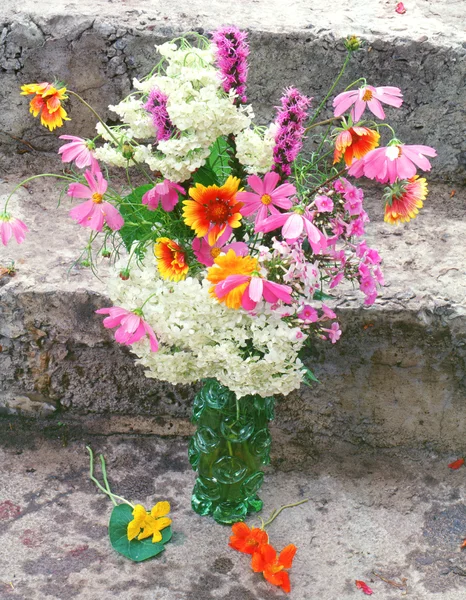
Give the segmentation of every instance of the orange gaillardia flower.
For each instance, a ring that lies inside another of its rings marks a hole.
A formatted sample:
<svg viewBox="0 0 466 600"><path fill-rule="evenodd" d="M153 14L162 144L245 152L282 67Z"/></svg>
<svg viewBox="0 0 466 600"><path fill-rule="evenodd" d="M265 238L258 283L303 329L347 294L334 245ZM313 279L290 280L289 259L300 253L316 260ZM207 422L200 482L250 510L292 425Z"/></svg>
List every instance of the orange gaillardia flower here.
<svg viewBox="0 0 466 600"><path fill-rule="evenodd" d="M208 242L212 247L227 227L236 228L240 226L242 216L240 212L243 203L236 200L236 194L239 189L240 179L230 175L223 186L211 185L206 187L198 182L194 188L189 188L189 194L192 199L184 201L183 215L185 223L195 231L197 237L201 238L208 234Z"/></svg>
<svg viewBox="0 0 466 600"><path fill-rule="evenodd" d="M190 267L186 263L186 255L182 248L175 242L168 238L163 237L157 239L154 248L154 253L157 259L157 266L162 277L176 282L185 278Z"/></svg>
<svg viewBox="0 0 466 600"><path fill-rule="evenodd" d="M274 585L280 587L287 593L291 590L289 575L285 569L291 568L293 559L297 549L293 544L290 544L283 549L277 559L277 551L269 544L262 544L257 551L253 553L251 566L254 572L262 572L265 579Z"/></svg>
<svg viewBox="0 0 466 600"><path fill-rule="evenodd" d="M243 293L249 284L250 276L259 269L257 259L248 255L244 257L237 255L231 248L226 254L222 254L214 259L214 266L210 267L207 272L207 280L214 284L209 290L210 295L216 298L220 302L225 303L228 308L239 309L241 305ZM217 296L216 291L216 285L225 280L230 276L234 276L232 283L232 289L227 293L221 297Z"/></svg>
<svg viewBox="0 0 466 600"><path fill-rule="evenodd" d="M243 553L254 555L254 552L258 551L260 546L268 543L268 535L265 530L258 528L250 528L243 522L237 522L232 527L232 532L233 534L230 538L229 546Z"/></svg>
<svg viewBox="0 0 466 600"><path fill-rule="evenodd" d="M419 178L417 175L407 180L396 181L393 185L387 187L384 194L385 203L385 212L384 221L390 224L397 224L407 222L415 218L423 204L428 192L426 178Z"/></svg>
<svg viewBox="0 0 466 600"><path fill-rule="evenodd" d="M30 111L35 118L40 114L41 120L41 124L48 127L51 132L57 127L61 127L64 121L69 119L66 112L60 103L67 99L66 92L66 87L59 87L57 83L55 85L45 82L37 84L26 84L21 87L21 95L27 95L36 94L30 103Z"/></svg>
<svg viewBox="0 0 466 600"><path fill-rule="evenodd" d="M361 158L379 145L378 142L380 136L378 132L368 128L360 126L355 126L342 130L338 135L335 142L334 159L334 164L338 162L343 156L347 166L351 166L354 161Z"/></svg>

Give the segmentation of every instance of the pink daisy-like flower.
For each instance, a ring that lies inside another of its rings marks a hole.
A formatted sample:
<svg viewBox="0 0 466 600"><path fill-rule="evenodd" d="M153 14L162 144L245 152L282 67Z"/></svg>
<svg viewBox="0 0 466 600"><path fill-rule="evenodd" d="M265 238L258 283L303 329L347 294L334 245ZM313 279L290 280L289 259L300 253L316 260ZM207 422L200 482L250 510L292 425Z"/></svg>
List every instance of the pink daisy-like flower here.
<svg viewBox="0 0 466 600"><path fill-rule="evenodd" d="M146 205L149 210L153 211L157 209L160 201L163 209L168 212L172 212L179 199L177 193L186 194L185 189L180 185L165 178L164 181L155 185L155 187L145 193L142 198L142 204Z"/></svg>
<svg viewBox="0 0 466 600"><path fill-rule="evenodd" d="M75 161L76 166L81 169L86 167L90 167L93 173L99 170L98 162L94 155L94 143L90 140L85 140L79 137L68 135L62 135L59 139L70 140L70 142L65 144L59 148L58 152L62 158L62 162L67 163Z"/></svg>
<svg viewBox="0 0 466 600"><path fill-rule="evenodd" d="M330 329L324 328L321 330L328 333L328 337L331 341L333 345L334 344L340 339L342 333L337 322L332 323L332 324Z"/></svg>
<svg viewBox="0 0 466 600"><path fill-rule="evenodd" d="M381 119L385 119L385 114L381 102L399 108L403 102L401 90L397 87L387 86L376 87L370 86L366 86L358 89L344 92L336 96L333 102L334 109L334 116L338 117L345 113L352 105L351 117L354 123L359 121L366 107L376 116Z"/></svg>
<svg viewBox="0 0 466 600"><path fill-rule="evenodd" d="M329 197L325 195L319 195L315 197L315 203L317 208L319 212L332 212L334 208L334 204L330 197Z"/></svg>
<svg viewBox="0 0 466 600"><path fill-rule="evenodd" d="M21 244L25 240L25 235L29 230L28 228L19 218L13 217L8 213L2 212L0 215L0 240L5 247L13 236L18 244Z"/></svg>
<svg viewBox="0 0 466 600"><path fill-rule="evenodd" d="M240 209L241 215L248 216L257 211L255 223L257 225L268 217L269 213L277 215L281 213L276 207L287 209L291 208L292 202L288 197L296 194L296 190L295 186L289 183L284 183L276 188L277 184L280 180L280 175L275 172L268 172L262 180L256 175L252 175L248 177L248 184L255 192L238 192L236 195L237 200L244 203L244 206Z"/></svg>
<svg viewBox="0 0 466 600"><path fill-rule="evenodd" d="M231 248L237 256L246 256L249 250L247 244L243 242L233 242L229 244L227 242L231 235L232 228L228 226L224 233L216 241L213 246L210 246L208 242L208 234L203 238L196 238L193 240L192 247L195 255L198 261L206 266L212 266L216 257L223 253L227 253Z"/></svg>
<svg viewBox="0 0 466 600"><path fill-rule="evenodd" d="M431 165L429 161L424 155L432 157L438 156L435 149L431 147L422 145L406 145L394 140L399 143L393 143L386 147L378 148L370 152L350 167L348 173L356 177L360 176L361 172L370 179L375 179L382 183L390 182L394 183L396 179L409 179L416 174L416 166L425 171L431 170Z"/></svg>
<svg viewBox="0 0 466 600"><path fill-rule="evenodd" d="M123 218L117 209L111 204L103 200L108 184L100 171L93 173L88 170L83 174L89 187L79 183L74 183L70 184L67 194L71 197L76 198L89 198L89 200L73 208L70 212L71 218L78 222L78 223L95 231L101 232L105 223L114 231L119 230L124 224Z"/></svg>
<svg viewBox="0 0 466 600"><path fill-rule="evenodd" d="M251 275L229 275L215 286L215 295L220 299L228 294L237 287L247 284L241 298L241 305L243 309L249 311L254 310L257 304L262 298L267 302L271 304L275 304L280 300L288 304L292 304L292 298L291 296L292 288L289 286L269 281L259 276Z"/></svg>
<svg viewBox="0 0 466 600"><path fill-rule="evenodd" d="M158 349L158 342L153 330L137 311L132 312L120 307L111 307L107 308L102 308L95 311L98 314L106 314L110 315L103 320L104 327L108 329L118 327L115 333L115 340L119 343L128 346L138 341L142 338L147 335L149 339L151 351L155 353Z"/></svg>
<svg viewBox="0 0 466 600"><path fill-rule="evenodd" d="M293 241L299 238L304 231L315 254L318 254L327 247L327 241L326 236L312 223L313 214L307 210L303 212L298 210L292 212L282 213L270 216L256 226L256 232L262 232L266 233L276 229L282 226L282 235L286 241Z"/></svg>

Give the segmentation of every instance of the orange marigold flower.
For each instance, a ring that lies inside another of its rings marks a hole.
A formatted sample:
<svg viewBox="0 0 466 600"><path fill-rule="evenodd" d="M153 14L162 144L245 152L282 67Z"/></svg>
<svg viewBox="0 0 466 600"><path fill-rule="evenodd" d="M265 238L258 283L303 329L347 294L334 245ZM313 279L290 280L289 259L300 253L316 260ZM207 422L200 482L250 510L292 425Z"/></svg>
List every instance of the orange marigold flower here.
<svg viewBox="0 0 466 600"><path fill-rule="evenodd" d="M162 277L176 282L185 278L190 267L186 263L186 254L178 244L169 238L162 237L157 239L154 248L154 253L157 259L157 266Z"/></svg>
<svg viewBox="0 0 466 600"><path fill-rule="evenodd" d="M285 569L291 569L293 559L297 550L296 546L290 544L283 549L278 557L275 549L269 544L262 544L257 551L253 553L251 566L254 572L262 572L265 579L274 585L280 587L287 593L291 590L289 575Z"/></svg>
<svg viewBox="0 0 466 600"><path fill-rule="evenodd" d="M197 237L201 238L208 234L208 242L212 247L227 227L236 228L240 226L242 216L240 212L243 203L236 200L236 194L239 189L240 179L230 175L222 187L215 185L207 186L197 183L195 187L189 189L189 194L192 199L184 201L183 215L185 223L195 231Z"/></svg>
<svg viewBox="0 0 466 600"><path fill-rule="evenodd" d="M415 218L423 204L428 192L426 178L419 178L417 175L407 180L397 181L392 185L387 187L385 191L384 198L386 200L384 221L390 224L397 224L407 222Z"/></svg>
<svg viewBox="0 0 466 600"><path fill-rule="evenodd" d="M380 136L378 132L362 126L355 126L344 130L339 133L335 141L334 160L334 164L340 161L343 155L347 167L349 166L356 160L361 158L370 151L377 147Z"/></svg>
<svg viewBox="0 0 466 600"><path fill-rule="evenodd" d="M228 308L240 309L241 305L242 297L245 290L249 283L249 277L245 281L241 282L241 276L251 276L258 268L258 260L248 255L244 257L235 255L237 254L231 249L225 254L219 255L214 261L214 266L210 267L207 272L207 280L214 284L209 290L210 295L216 298L221 302L225 303ZM230 276L236 276L231 290L221 297L217 296L216 291L216 285L225 280Z"/></svg>
<svg viewBox="0 0 466 600"><path fill-rule="evenodd" d="M258 551L260 546L268 543L268 535L265 530L258 528L250 528L243 522L237 522L232 527L232 532L233 534L230 538L229 546L243 553L250 554L252 555L255 551Z"/></svg>
<svg viewBox="0 0 466 600"><path fill-rule="evenodd" d="M66 112L60 103L67 99L66 92L66 86L59 89L52 84L44 82L37 84L26 84L21 87L21 95L27 95L36 94L30 103L30 111L35 118L40 114L41 120L41 124L47 127L52 131L57 127L61 127L64 121L69 119Z"/></svg>

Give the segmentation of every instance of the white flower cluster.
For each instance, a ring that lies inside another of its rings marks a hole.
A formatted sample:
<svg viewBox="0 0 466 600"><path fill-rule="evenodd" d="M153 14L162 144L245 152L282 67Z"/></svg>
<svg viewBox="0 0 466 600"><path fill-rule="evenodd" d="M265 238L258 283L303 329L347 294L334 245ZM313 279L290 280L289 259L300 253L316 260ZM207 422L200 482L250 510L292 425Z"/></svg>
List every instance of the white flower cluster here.
<svg viewBox="0 0 466 600"><path fill-rule="evenodd" d="M273 163L273 149L275 145L275 136L278 126L273 122L262 134L259 129L245 129L236 136L236 156L242 165L246 165L246 172L253 174L260 174L270 171Z"/></svg>
<svg viewBox="0 0 466 600"><path fill-rule="evenodd" d="M160 343L158 352L151 352L146 339L132 346L132 350L139 356L139 363L147 367L147 376L175 383L190 383L206 377L215 378L239 396L254 394L265 396L277 394L287 394L300 386L303 378L303 366L297 355L304 339L297 339L299 329L290 326L277 315L270 311L257 311L253 316L242 310L230 310L209 296L209 281L190 278L175 284L160 278L154 259L148 252L140 268L133 268L129 279L124 281L117 277L112 279L109 292L114 304L132 310L140 306L143 300L153 295L144 307L144 317L154 330Z"/></svg>

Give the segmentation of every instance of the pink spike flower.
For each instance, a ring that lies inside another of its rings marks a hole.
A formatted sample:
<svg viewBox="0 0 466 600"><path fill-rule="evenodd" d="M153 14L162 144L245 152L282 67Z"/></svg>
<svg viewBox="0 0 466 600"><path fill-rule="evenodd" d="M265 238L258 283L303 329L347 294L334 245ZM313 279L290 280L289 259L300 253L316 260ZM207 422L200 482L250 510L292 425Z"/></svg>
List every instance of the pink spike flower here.
<svg viewBox="0 0 466 600"><path fill-rule="evenodd" d="M95 231L101 232L105 223L114 231L119 230L124 224L123 218L117 209L111 204L103 199L109 183L104 178L100 171L93 173L88 170L83 174L89 186L79 183L74 183L70 184L67 194L71 197L76 198L89 198L89 200L73 208L70 212L71 218L78 222L78 223Z"/></svg>
<svg viewBox="0 0 466 600"><path fill-rule="evenodd" d="M87 167L91 167L91 172L94 173L99 170L98 162L94 155L94 143L90 140L85 140L79 137L68 135L62 135L59 139L70 140L70 142L65 144L59 148L58 152L62 158L62 162L67 163L75 161L76 166L81 169Z"/></svg>
<svg viewBox="0 0 466 600"><path fill-rule="evenodd" d="M355 162L348 170L349 175L357 177L363 174L370 179L374 179L382 183L394 183L396 179L409 179L416 174L416 166L425 171L431 170L431 165L429 161L424 155L432 157L437 156L435 149L431 147L422 145L407 145L403 144L397 140L393 140L388 146L372 150L361 159Z"/></svg>
<svg viewBox="0 0 466 600"><path fill-rule="evenodd" d="M246 256L249 251L247 244L243 242L237 242L227 243L231 235L231 228L227 227L224 233L216 241L213 246L210 246L208 242L208 234L202 238L194 238L192 245L194 253L198 261L202 264L209 267L214 265L214 260L222 253L227 253L231 248L237 256Z"/></svg>
<svg viewBox="0 0 466 600"><path fill-rule="evenodd" d="M147 322L142 318L142 314L140 310L130 311L120 307L111 307L107 308L102 308L95 311L98 314L106 314L110 315L103 320L104 327L108 329L118 327L115 333L115 339L118 343L129 346L146 336L148 337L150 344L151 351L155 353L158 349L158 342L153 330Z"/></svg>
<svg viewBox="0 0 466 600"><path fill-rule="evenodd" d="M0 240L5 247L13 236L18 244L21 244L25 240L25 235L29 230L28 228L19 218L13 217L8 213L2 212L0 215Z"/></svg>
<svg viewBox="0 0 466 600"><path fill-rule="evenodd" d="M248 72L248 67L247 58L249 54L249 47L247 41L247 33L240 30L234 26L225 26L215 31L212 38L214 44L216 48L216 54L217 64L222 77L222 83L224 91L228 94L232 90L238 95L234 103L246 103L247 99L246 94L246 84Z"/></svg>
<svg viewBox="0 0 466 600"><path fill-rule="evenodd" d="M153 211L157 209L160 201L163 209L168 212L172 212L179 199L177 193L185 194L185 189L180 185L165 178L164 181L155 185L155 187L145 193L142 198L142 204L146 205L149 210Z"/></svg>
<svg viewBox="0 0 466 600"><path fill-rule="evenodd" d="M366 107L377 117L381 119L385 119L385 113L381 103L383 103L399 108L403 102L401 90L397 87L387 86L376 87L370 86L365 86L355 90L347 91L337 95L333 101L334 111L334 116L338 117L342 115L352 106L351 117L354 123L359 121Z"/></svg>
<svg viewBox="0 0 466 600"><path fill-rule="evenodd" d="M255 221L256 226L262 221L266 219L269 214L277 215L281 213L276 207L287 209L291 208L292 202L288 197L296 194L296 190L295 186L289 183L284 183L276 188L277 184L280 180L280 175L275 172L268 172L262 180L256 175L252 175L248 177L248 184L255 192L237 192L236 199L245 204L240 211L242 215L246 216L250 215L257 210Z"/></svg>

